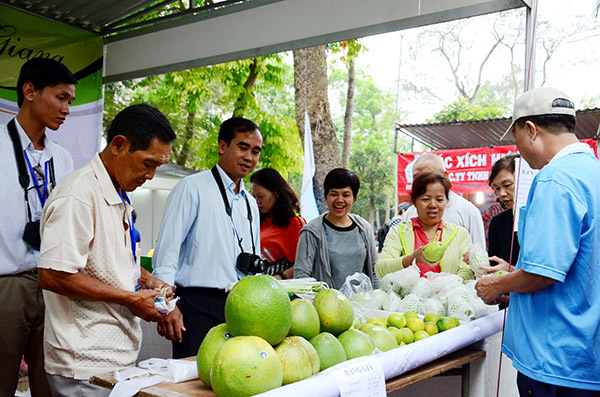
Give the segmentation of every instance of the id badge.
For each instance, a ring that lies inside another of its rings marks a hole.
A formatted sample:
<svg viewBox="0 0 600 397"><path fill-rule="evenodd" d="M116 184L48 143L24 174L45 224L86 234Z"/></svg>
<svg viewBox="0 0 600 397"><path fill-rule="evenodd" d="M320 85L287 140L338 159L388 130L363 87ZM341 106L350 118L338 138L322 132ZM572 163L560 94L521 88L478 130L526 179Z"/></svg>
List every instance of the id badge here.
<svg viewBox="0 0 600 397"><path fill-rule="evenodd" d="M134 266L134 280L135 290L136 292L141 290L141 267L136 263Z"/></svg>

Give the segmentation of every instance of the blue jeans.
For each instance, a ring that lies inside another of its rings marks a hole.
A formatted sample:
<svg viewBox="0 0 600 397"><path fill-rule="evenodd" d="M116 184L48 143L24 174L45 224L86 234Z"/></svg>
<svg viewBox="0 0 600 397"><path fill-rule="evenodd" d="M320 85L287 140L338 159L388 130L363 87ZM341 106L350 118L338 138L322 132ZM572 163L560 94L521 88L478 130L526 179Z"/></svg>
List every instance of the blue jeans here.
<svg viewBox="0 0 600 397"><path fill-rule="evenodd" d="M521 397L600 397L600 391L576 389L548 384L537 381L526 376L519 372L517 376L517 384L520 396Z"/></svg>

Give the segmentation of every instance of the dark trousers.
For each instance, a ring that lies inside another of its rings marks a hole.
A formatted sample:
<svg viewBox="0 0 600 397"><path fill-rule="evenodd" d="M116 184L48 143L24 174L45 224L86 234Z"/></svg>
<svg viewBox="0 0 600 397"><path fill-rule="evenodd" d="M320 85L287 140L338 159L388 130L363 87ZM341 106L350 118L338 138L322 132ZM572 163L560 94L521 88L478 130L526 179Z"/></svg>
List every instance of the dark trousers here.
<svg viewBox="0 0 600 397"><path fill-rule="evenodd" d="M182 343L173 342L173 358L178 359L197 355L200 344L210 329L217 325L225 322L224 308L227 295L224 290L211 288L189 287L182 287L178 286L176 290L177 295L181 298L177 305L183 316L184 325L186 329L182 334Z"/></svg>
<svg viewBox="0 0 600 397"><path fill-rule="evenodd" d="M520 396L523 397L600 397L600 391L576 389L564 387L543 383L530 378L519 372L517 376L517 384Z"/></svg>
<svg viewBox="0 0 600 397"><path fill-rule="evenodd" d="M14 396L18 381L20 364L23 355L28 366L28 375L31 393L33 397L51 395L44 368L44 354L43 341L44 313L45 307L42 292L38 284L37 273L31 272L26 272L17 275L5 276L0 276L0 392L0 396Z"/></svg>

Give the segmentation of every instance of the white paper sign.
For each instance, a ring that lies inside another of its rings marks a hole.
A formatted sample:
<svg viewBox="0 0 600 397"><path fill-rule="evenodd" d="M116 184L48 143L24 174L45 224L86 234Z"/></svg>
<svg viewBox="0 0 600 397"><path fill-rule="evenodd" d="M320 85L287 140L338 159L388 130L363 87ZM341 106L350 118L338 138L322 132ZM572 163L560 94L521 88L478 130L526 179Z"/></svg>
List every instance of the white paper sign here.
<svg viewBox="0 0 600 397"><path fill-rule="evenodd" d="M534 178L539 171L531 168L527 162L522 158L515 158L515 180L516 188L515 192L514 219L514 231L518 231L519 209L526 205L528 195Z"/></svg>
<svg viewBox="0 0 600 397"><path fill-rule="evenodd" d="M333 370L332 374L337 381L340 393L340 397L386 397L386 392L385 379L383 370L379 362L375 359L371 357L362 357L351 361L347 366L340 367Z"/></svg>

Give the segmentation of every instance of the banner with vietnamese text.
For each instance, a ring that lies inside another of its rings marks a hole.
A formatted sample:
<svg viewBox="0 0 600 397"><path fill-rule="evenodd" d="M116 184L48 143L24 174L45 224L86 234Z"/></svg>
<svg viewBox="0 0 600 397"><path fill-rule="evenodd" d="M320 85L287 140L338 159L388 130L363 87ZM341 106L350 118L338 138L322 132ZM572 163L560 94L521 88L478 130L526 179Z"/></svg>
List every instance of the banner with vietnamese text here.
<svg viewBox="0 0 600 397"><path fill-rule="evenodd" d="M500 158L513 153L518 153L516 145L447 150L440 150L430 152L440 156L443 160L451 182L453 192L460 194L470 194L480 192L492 192L488 184L489 174L494 163ZM397 172L398 184L398 195L409 195L412 188L412 163L425 152L412 153L398 154L398 168ZM588 144L596 152L596 142L592 139L581 140Z"/></svg>
<svg viewBox="0 0 600 397"><path fill-rule="evenodd" d="M98 152L102 133L102 71L103 39L100 35L63 24L34 16L11 8L0 6L0 123L6 123L18 113L16 87L20 68L29 59L39 57L55 59L68 67L77 79L76 98L71 107L71 112L66 121L57 131L47 130L47 136L67 149L72 155L76 168L88 162L93 155Z"/></svg>

